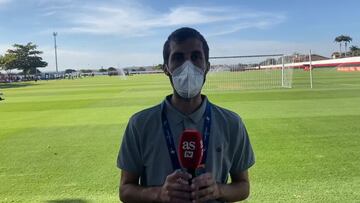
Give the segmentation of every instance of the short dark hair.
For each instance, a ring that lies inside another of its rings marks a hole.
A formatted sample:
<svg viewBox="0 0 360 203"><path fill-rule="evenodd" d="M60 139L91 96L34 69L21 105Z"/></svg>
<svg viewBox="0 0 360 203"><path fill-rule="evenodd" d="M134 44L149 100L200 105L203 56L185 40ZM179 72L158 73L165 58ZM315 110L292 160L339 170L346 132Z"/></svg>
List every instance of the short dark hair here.
<svg viewBox="0 0 360 203"><path fill-rule="evenodd" d="M202 43L203 50L205 55L205 60L208 61L209 59L209 47L206 40L205 39L201 33L196 30L192 28L187 27L183 27L176 30L170 34L163 47L163 55L164 65L168 63L168 61L170 53L170 42L173 41L176 43L180 43L190 38L194 38L200 40Z"/></svg>

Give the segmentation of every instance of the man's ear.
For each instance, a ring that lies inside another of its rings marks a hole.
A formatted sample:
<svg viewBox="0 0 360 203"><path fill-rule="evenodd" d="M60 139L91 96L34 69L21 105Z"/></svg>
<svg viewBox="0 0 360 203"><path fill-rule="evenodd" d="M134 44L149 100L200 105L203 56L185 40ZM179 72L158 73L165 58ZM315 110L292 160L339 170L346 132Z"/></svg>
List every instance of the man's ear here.
<svg viewBox="0 0 360 203"><path fill-rule="evenodd" d="M167 64L163 64L163 70L166 75L168 76L172 75L169 73L169 70Z"/></svg>
<svg viewBox="0 0 360 203"><path fill-rule="evenodd" d="M205 74L207 74L210 69L210 65L211 65L209 61L206 62L206 67Z"/></svg>

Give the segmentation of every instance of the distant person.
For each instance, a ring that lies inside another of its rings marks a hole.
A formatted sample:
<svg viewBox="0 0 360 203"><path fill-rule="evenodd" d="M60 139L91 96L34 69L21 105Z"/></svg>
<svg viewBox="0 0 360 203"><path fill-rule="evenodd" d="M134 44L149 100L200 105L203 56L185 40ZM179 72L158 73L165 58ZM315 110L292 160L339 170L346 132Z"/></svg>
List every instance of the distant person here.
<svg viewBox="0 0 360 203"><path fill-rule="evenodd" d="M166 97L162 103L139 112L131 117L126 129L118 156L117 165L121 170L121 174L119 194L122 202L234 202L248 198L250 185L248 174L248 170L255 162L253 152L245 126L240 118L236 113L222 108L211 103L206 96L201 94L201 90L206 79L206 75L210 69L208 44L202 35L194 29L185 27L174 31L168 38L163 47L163 70L169 78L174 93ZM207 129L208 143L206 154L205 167L206 172L196 177L190 177L191 175L181 170L176 166L177 156L171 156L170 147L166 139L173 140L174 146L178 146L180 134L186 129L195 129L204 135L203 129ZM227 183L229 173L232 181ZM167 136L167 131L171 133L171 137ZM193 178L190 185L188 181Z"/></svg>

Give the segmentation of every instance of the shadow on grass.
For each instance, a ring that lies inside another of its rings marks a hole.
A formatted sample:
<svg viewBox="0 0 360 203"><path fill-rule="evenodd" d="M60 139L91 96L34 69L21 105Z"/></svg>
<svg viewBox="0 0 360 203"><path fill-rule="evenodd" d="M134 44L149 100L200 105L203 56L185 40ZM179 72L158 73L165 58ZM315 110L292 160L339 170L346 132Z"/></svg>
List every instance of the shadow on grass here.
<svg viewBox="0 0 360 203"><path fill-rule="evenodd" d="M57 200L49 200L45 202L47 203L87 203L87 201L82 199L59 199Z"/></svg>
<svg viewBox="0 0 360 203"><path fill-rule="evenodd" d="M0 83L0 89L16 88L31 86L40 85L34 82L15 82L13 83Z"/></svg>

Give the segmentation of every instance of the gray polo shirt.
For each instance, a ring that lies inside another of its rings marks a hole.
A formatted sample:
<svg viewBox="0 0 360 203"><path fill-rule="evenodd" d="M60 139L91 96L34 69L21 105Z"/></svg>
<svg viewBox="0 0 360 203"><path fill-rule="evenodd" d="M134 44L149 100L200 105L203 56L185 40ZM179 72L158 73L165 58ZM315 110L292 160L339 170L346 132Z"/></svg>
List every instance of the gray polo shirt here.
<svg viewBox="0 0 360 203"><path fill-rule="evenodd" d="M175 146L178 146L179 139L184 129L196 129L200 132L203 132L204 119L204 115L207 99L205 95L201 105L195 112L190 115L184 115L171 105L169 96L160 104L137 113L131 117L127 126L123 139L117 161L117 165L120 169L140 175L140 184L144 186L158 186L163 185L167 176L173 172L173 169L162 127L161 116L162 104L166 109L166 113L174 139ZM207 157L205 167L206 171L212 173L216 181L220 183L226 183L228 178L228 174L245 171L255 163L254 155L246 129L241 119L237 114L233 112L212 104L211 107L211 115L212 119Z"/></svg>

